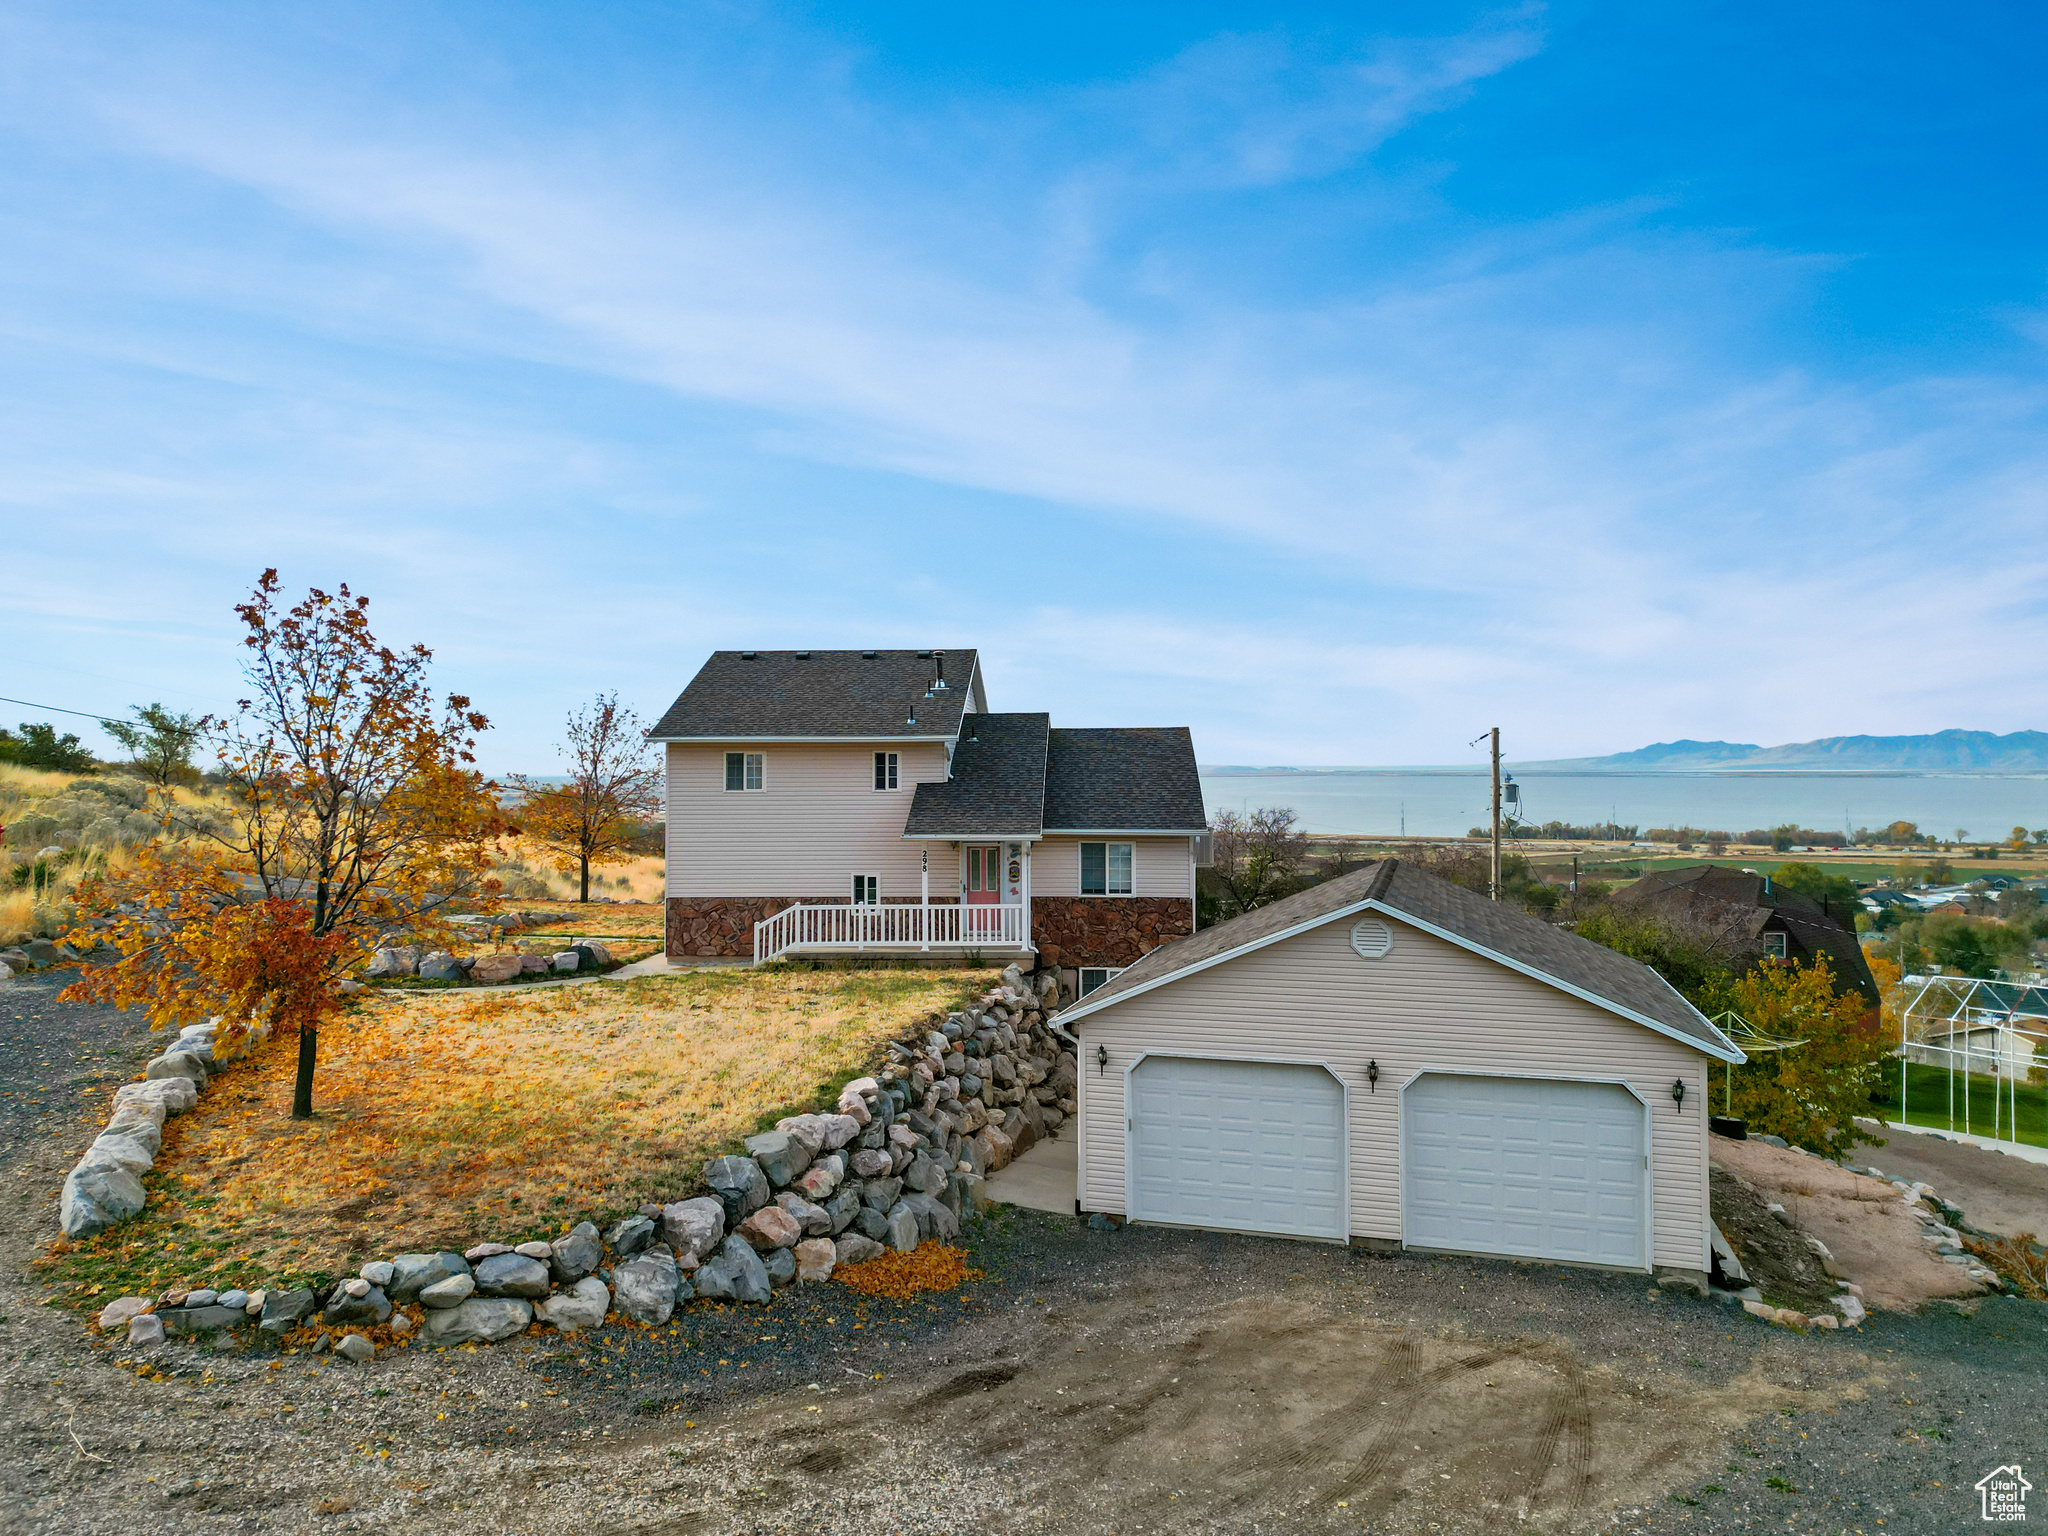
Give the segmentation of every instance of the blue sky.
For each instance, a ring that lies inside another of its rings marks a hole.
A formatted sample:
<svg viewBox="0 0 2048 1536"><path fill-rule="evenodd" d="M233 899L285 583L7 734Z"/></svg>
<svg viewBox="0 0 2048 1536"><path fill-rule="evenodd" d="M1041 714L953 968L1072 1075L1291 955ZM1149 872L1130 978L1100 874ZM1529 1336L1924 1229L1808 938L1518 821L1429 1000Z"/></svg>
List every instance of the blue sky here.
<svg viewBox="0 0 2048 1536"><path fill-rule="evenodd" d="M1497 721L1515 757L1577 756L1681 736L1776 742L1836 733L2041 727L2048 614L2043 15L2030 7L1283 6L1094 7L555 5L124 6L0 5L0 693L98 711L152 699L202 711L235 697L233 605L260 572L370 593L381 634L434 647L440 677L494 716L486 766L547 772L563 712L603 688L656 715L715 646L980 646L997 708L1050 709L1063 724L1191 724L1205 762L1454 763Z"/></svg>

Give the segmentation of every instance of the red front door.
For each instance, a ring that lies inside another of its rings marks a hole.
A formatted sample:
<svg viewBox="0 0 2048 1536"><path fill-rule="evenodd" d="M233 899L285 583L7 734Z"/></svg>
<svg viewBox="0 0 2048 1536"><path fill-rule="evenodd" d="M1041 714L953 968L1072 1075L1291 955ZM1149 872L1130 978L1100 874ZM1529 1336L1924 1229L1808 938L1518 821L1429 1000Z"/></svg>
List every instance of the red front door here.
<svg viewBox="0 0 2048 1536"><path fill-rule="evenodd" d="M1000 901L1002 869L1000 845L970 845L966 850L966 874L964 900L969 904L992 904Z"/></svg>

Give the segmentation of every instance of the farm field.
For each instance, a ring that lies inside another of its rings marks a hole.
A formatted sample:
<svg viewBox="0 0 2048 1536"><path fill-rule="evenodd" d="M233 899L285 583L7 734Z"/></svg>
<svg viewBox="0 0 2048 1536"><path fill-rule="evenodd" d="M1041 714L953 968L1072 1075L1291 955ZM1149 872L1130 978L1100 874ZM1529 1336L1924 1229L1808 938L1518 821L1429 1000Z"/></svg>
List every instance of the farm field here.
<svg viewBox="0 0 2048 1536"><path fill-rule="evenodd" d="M652 1199L674 1200L697 1184L703 1162L774 1119L829 1104L839 1085L874 1063L882 1044L924 1018L959 1006L990 984L992 971L767 969L713 969L674 976L523 990L372 995L341 1023L322 1032L312 1122L289 1119L297 1042L279 1038L217 1077L193 1111L166 1123L163 1155L145 1181L151 1200L142 1217L77 1245L59 1244L51 1275L74 1300L220 1282L287 1283L397 1252L550 1236L585 1218L603 1222Z"/></svg>

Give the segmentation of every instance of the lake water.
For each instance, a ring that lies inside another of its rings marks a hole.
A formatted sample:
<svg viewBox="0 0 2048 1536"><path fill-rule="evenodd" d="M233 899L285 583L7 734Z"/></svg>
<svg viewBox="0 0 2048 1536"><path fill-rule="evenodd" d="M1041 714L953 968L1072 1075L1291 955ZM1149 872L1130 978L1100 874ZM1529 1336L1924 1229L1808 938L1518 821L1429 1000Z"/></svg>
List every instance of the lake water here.
<svg viewBox="0 0 2048 1536"><path fill-rule="evenodd" d="M1688 826L1736 833L1790 822L1819 831L1879 827L1901 818L1945 839L1964 828L1974 840L2002 839L2013 826L2048 827L2048 777L1854 772L1552 773L1529 771L1512 774L1523 790L1522 820L1634 824L1640 828ZM1296 810L1307 830L1331 834L1461 836L1488 820L1489 778L1486 770L1392 768L1279 772L1201 772L1203 791L1209 810L1286 806Z"/></svg>

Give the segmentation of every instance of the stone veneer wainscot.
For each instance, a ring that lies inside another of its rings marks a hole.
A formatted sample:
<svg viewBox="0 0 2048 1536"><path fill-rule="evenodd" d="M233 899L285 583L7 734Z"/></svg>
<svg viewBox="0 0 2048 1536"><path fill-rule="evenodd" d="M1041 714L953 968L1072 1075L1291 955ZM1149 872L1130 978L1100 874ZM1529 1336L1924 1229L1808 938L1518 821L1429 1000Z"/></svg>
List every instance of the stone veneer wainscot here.
<svg viewBox="0 0 2048 1536"><path fill-rule="evenodd" d="M1186 897L1051 897L1034 895L1032 902L1032 937L1038 949L1040 964L1047 967L1126 966L1163 944L1194 931L1194 904Z"/></svg>

